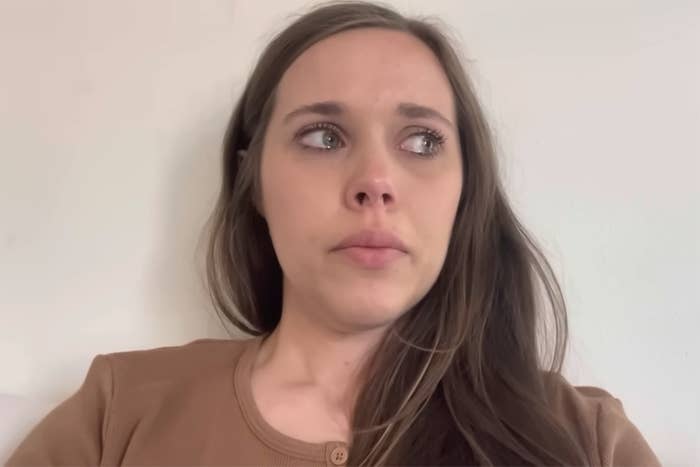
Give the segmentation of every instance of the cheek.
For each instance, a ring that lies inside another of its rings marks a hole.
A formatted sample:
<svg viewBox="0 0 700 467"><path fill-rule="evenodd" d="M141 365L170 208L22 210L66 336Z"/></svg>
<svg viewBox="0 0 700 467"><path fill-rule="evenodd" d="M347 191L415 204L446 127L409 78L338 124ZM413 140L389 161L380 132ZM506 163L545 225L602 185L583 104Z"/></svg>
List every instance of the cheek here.
<svg viewBox="0 0 700 467"><path fill-rule="evenodd" d="M287 265L293 266L297 263L297 259L309 258L309 249L322 247L322 240L318 234L321 227L317 225L324 217L324 202L328 202L321 186L310 176L282 163L276 163L268 167L263 165L261 173L262 179L263 201L263 207L274 247L283 268Z"/></svg>
<svg viewBox="0 0 700 467"><path fill-rule="evenodd" d="M425 273L434 278L440 271L444 262L449 244L455 217L461 189L461 184L459 180L445 180L439 189L423 190L415 195L419 197L414 201L415 211L414 225L419 241L422 245L423 262L426 266Z"/></svg>
<svg viewBox="0 0 700 467"><path fill-rule="evenodd" d="M461 185L458 180L449 180L449 179L429 190L421 190L420 193L416 192L415 202L417 217L415 227L428 236L427 243L436 247L441 247L448 242L453 225L460 194Z"/></svg>

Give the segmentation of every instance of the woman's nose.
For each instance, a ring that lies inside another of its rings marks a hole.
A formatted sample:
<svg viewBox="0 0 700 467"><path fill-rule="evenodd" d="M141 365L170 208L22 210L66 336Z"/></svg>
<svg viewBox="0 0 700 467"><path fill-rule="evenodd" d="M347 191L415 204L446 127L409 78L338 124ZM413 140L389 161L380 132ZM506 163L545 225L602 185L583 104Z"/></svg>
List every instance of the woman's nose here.
<svg viewBox="0 0 700 467"><path fill-rule="evenodd" d="M372 207L379 205L390 207L394 204L394 198L393 191L390 184L385 180L379 179L368 180L356 185L352 192L351 206L355 208Z"/></svg>
<svg viewBox="0 0 700 467"><path fill-rule="evenodd" d="M375 160L365 161L360 164L348 184L346 196L346 201L351 209L357 210L366 209L392 209L396 203L396 195L394 185L388 162Z"/></svg>

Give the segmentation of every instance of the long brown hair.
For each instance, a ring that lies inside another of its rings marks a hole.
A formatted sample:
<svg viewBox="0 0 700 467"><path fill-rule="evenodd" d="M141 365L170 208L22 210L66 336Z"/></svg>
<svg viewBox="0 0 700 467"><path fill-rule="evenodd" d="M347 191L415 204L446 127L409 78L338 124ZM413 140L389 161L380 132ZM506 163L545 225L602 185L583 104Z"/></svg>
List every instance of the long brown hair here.
<svg viewBox="0 0 700 467"><path fill-rule="evenodd" d="M425 43L433 52L447 73L454 97L463 165L463 186L444 266L428 293L394 323L363 370L367 382L357 398L351 422L353 431L349 465L582 465L590 462L577 439L568 432L565 421L548 404L549 389L559 380L567 341L566 310L560 287L546 258L512 211L500 181L493 141L485 117L457 52L435 19L407 18L387 6L359 1L319 4L279 33L263 51L233 112L224 140L221 192L208 226L207 275L209 290L217 311L242 331L253 335L270 334L279 323L282 307L282 274L264 218L259 214L261 146L274 104L277 85L288 66L312 44L339 32L362 27L389 28L411 34ZM247 150L247 157L238 157L241 149Z"/></svg>

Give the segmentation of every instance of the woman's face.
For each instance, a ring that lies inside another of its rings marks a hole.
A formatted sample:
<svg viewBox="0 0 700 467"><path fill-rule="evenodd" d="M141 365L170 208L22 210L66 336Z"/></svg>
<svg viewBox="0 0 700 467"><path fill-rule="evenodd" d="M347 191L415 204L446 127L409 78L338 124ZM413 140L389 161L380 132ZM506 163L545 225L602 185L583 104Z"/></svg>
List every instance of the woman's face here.
<svg viewBox="0 0 700 467"><path fill-rule="evenodd" d="M418 302L433 285L443 265L461 191L462 165L452 92L447 78L435 55L419 40L403 32L365 27L339 33L314 44L295 60L279 82L276 101L264 140L261 164L262 212L267 221L274 248L284 274L284 312L293 311L344 333L386 326ZM338 249L338 245L349 236L364 232L355 243L366 247ZM387 234L397 238L404 247L387 248Z"/></svg>

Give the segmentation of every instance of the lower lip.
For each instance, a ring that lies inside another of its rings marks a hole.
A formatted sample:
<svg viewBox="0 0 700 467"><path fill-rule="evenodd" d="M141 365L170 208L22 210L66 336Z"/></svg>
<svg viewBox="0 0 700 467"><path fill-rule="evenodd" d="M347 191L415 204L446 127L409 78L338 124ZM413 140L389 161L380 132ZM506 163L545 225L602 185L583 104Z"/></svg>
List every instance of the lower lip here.
<svg viewBox="0 0 700 467"><path fill-rule="evenodd" d="M336 251L342 254L364 268L373 269L379 269L384 267L405 254L404 252L393 248L381 248L359 247L351 247L341 249Z"/></svg>

